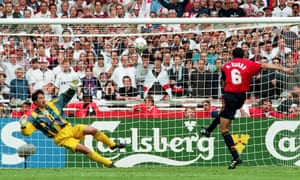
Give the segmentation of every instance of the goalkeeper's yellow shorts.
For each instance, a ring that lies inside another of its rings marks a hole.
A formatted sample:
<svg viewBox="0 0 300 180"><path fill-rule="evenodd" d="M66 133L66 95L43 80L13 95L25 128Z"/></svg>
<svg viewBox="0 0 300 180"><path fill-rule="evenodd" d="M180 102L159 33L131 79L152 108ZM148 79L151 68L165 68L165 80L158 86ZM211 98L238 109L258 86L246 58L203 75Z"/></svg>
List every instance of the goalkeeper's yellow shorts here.
<svg viewBox="0 0 300 180"><path fill-rule="evenodd" d="M79 143L80 143L80 140L84 139L84 135L83 131L86 125L80 124L74 126L68 125L66 126L57 133L54 138L53 137L55 143L59 146L63 146L67 148L72 150L74 153L76 150L76 148Z"/></svg>

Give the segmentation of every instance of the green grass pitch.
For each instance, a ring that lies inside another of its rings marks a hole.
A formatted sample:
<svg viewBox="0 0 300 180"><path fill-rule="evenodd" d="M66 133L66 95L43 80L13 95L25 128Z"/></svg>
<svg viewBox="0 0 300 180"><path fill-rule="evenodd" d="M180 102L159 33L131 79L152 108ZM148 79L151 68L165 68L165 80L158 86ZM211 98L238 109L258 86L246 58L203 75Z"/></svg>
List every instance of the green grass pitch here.
<svg viewBox="0 0 300 180"><path fill-rule="evenodd" d="M62 179L64 180L69 179L88 180L99 179L103 180L107 179L112 180L195 180L210 180L208 179L217 180L265 180L295 180L300 178L300 167L266 166L262 167L240 166L233 170L229 170L222 166L198 167L191 166L189 167L145 167L123 168L116 168L112 169L104 168L73 168L51 169L0 169L0 179L5 180L12 180L14 179L19 180L23 179L30 180L57 180Z"/></svg>

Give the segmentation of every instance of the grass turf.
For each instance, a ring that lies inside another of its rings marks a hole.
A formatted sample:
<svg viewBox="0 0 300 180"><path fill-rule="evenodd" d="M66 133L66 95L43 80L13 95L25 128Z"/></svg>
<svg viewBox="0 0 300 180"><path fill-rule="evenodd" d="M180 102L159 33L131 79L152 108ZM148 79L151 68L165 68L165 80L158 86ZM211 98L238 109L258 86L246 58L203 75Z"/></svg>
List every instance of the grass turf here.
<svg viewBox="0 0 300 180"><path fill-rule="evenodd" d="M206 180L212 179L221 180L231 179L238 180L260 180L258 179L267 180L279 180L283 179L294 180L299 179L300 175L300 167L283 167L279 166L269 167L261 167L241 166L233 170L229 170L222 166L215 167L148 167L120 168L109 169L105 168L74 168L52 169L0 169L0 178L3 180L10 180L15 179L19 180L24 179L29 180L33 180L37 179L42 180L76 179L85 180L99 179L106 180L104 179L117 180L150 180L154 179L167 180L191 180L195 179Z"/></svg>

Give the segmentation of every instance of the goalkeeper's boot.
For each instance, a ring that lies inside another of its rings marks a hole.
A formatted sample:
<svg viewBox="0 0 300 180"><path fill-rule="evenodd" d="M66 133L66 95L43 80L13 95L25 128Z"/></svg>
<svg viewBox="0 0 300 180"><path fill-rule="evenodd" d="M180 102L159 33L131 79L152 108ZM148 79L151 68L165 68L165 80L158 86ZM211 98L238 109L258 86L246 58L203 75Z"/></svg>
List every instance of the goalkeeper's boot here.
<svg viewBox="0 0 300 180"><path fill-rule="evenodd" d="M112 150L116 149L116 148L120 149L125 148L125 144L118 142L117 142L115 146L109 148Z"/></svg>
<svg viewBox="0 0 300 180"><path fill-rule="evenodd" d="M110 168L115 168L117 167L113 164L115 163L113 163L105 167Z"/></svg>
<svg viewBox="0 0 300 180"><path fill-rule="evenodd" d="M199 135L200 133L201 135L206 137L210 137L211 133L210 135L210 131L209 133L205 127L201 127L203 128L199 131Z"/></svg>
<svg viewBox="0 0 300 180"><path fill-rule="evenodd" d="M238 158L239 159L236 159L232 160L230 165L229 165L228 169L235 169L237 165L241 164L242 162L242 160Z"/></svg>
<svg viewBox="0 0 300 180"><path fill-rule="evenodd" d="M79 80L75 79L77 80L73 80L70 84L71 85L69 85L71 89L76 90L79 84Z"/></svg>

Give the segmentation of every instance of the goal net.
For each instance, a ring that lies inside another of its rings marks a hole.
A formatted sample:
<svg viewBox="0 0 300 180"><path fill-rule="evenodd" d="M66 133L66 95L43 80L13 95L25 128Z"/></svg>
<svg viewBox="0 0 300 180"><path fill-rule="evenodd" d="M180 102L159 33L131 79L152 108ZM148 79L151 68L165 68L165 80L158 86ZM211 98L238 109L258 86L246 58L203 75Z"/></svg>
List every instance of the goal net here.
<svg viewBox="0 0 300 180"><path fill-rule="evenodd" d="M47 101L59 97L66 91L73 80L80 79L80 84L73 98L62 108L71 124L88 124L106 133L112 140L126 144L126 149L113 150L97 141L91 136L87 136L80 142L90 149L113 161L117 167L156 166L227 166L231 160L231 156L217 127L209 138L200 136L197 131L209 124L222 108L221 66L232 58L231 53L234 48L241 47L244 51L245 57L252 61L276 64L294 69L294 73L290 75L273 71L264 70L253 78L244 107L237 112L231 126L231 133L237 149L245 166L266 166L271 165L300 166L299 142L300 124L298 118L300 110L299 105L300 68L299 63L300 52L299 25L298 20L293 18L259 18L231 19L223 18L169 19L52 19L48 21L43 19L17 19L13 21L1 18L0 51L0 95L1 121L0 156L1 168L21 168L25 166L31 168L102 167L102 164L89 160L85 155L57 146L52 139L44 136L41 132L37 131L30 136L22 136L18 119L25 114L29 115L34 107L31 96L37 89L42 89ZM34 144L35 152L25 158L19 156L18 149L25 144ZM154 106L147 107L152 97L154 101Z"/></svg>

